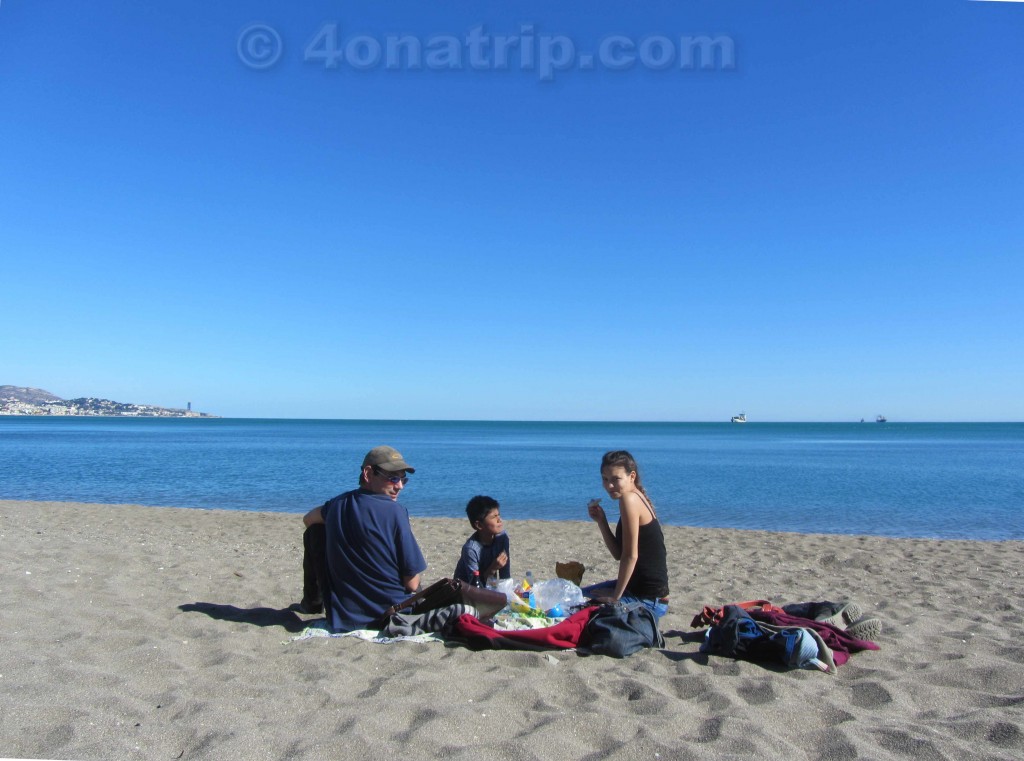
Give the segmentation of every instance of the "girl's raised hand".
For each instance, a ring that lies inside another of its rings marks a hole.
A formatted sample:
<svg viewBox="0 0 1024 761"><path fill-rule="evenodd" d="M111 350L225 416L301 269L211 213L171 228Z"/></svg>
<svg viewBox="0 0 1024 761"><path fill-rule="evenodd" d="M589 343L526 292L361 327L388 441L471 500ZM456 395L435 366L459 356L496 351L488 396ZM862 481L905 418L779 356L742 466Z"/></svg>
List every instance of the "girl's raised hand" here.
<svg viewBox="0 0 1024 761"><path fill-rule="evenodd" d="M605 517L604 511L600 504L600 499L592 499L588 504L588 512L589 516L592 520L599 521Z"/></svg>

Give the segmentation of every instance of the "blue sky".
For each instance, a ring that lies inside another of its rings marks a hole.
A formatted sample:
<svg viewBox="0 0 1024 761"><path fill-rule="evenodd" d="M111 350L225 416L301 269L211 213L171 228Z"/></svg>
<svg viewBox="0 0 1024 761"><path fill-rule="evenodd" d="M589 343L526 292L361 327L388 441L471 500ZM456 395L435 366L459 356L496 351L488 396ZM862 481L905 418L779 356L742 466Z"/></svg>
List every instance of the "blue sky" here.
<svg viewBox="0 0 1024 761"><path fill-rule="evenodd" d="M1024 99L1024 3L954 1L842 3L780 0L485 2L36 2L5 0L0 5L0 278L0 383L41 387L65 397L88 395L250 417L631 420L723 420L744 409L751 420L854 420L884 412L893 420L1024 420L1024 297ZM402 33L433 49L444 35L464 40L475 29L492 41L458 69L358 58ZM703 35L732 42L734 65L680 66L683 38ZM649 51L624 70L597 51L611 37ZM499 71L493 39L518 36L518 50ZM656 71L654 37L676 46L669 66ZM331 28L338 43L335 69L323 65ZM571 43L574 63L550 66Z"/></svg>

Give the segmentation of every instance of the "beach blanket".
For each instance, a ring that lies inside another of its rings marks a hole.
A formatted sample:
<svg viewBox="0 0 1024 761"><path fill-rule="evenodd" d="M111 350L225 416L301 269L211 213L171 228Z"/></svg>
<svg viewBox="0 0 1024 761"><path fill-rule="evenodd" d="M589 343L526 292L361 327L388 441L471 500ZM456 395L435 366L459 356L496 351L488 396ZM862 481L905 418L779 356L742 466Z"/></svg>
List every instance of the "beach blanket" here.
<svg viewBox="0 0 1024 761"><path fill-rule="evenodd" d="M333 632L328 628L326 619L320 619L313 622L297 635L284 643L293 642L326 637L330 638L351 637L381 644L390 644L396 642L444 642L444 638L434 633L407 635L393 637L383 636L379 630L357 630L349 632Z"/></svg>
<svg viewBox="0 0 1024 761"><path fill-rule="evenodd" d="M593 608L588 608L567 618L546 616L536 611L514 611L507 608L493 619L485 623L481 622L475 610L469 606L452 606L452 611L457 617L453 624L444 626L445 632L417 633L416 621L431 614L407 616L394 614L386 630L359 630L348 632L331 632L325 619L318 619L288 642L325 637L355 637L361 640L384 644L403 641L420 642L444 642L449 632L462 642L472 641L478 646L471 649L498 648L531 649L572 649L578 644L580 631L587 621ZM493 640L499 644L486 644L487 639ZM524 645L517 648L516 641Z"/></svg>

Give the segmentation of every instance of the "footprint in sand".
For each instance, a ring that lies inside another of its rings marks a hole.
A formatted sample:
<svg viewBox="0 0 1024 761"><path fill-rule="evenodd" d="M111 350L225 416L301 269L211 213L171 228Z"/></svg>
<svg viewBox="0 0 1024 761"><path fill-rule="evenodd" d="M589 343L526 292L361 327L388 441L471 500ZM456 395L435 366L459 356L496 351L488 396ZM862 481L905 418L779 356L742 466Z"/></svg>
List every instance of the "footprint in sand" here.
<svg viewBox="0 0 1024 761"><path fill-rule="evenodd" d="M62 748L70 744L75 737L75 727L71 724L62 724L49 730L46 737L47 745L53 747Z"/></svg>
<svg viewBox="0 0 1024 761"><path fill-rule="evenodd" d="M888 752L911 758L940 761L949 758L941 752L932 741L915 737L906 731L884 729L873 731L879 746Z"/></svg>
<svg viewBox="0 0 1024 761"><path fill-rule="evenodd" d="M816 740L815 745L817 754L814 758L818 761L850 761L859 757L857 748L843 731L832 728L821 733Z"/></svg>
<svg viewBox="0 0 1024 761"><path fill-rule="evenodd" d="M357 722L356 717L351 717L335 725L334 734L342 737L346 736L355 729Z"/></svg>
<svg viewBox="0 0 1024 761"><path fill-rule="evenodd" d="M776 696L770 682L766 681L749 682L740 686L737 691L740 697L744 699L749 705L762 705L774 701Z"/></svg>
<svg viewBox="0 0 1024 761"><path fill-rule="evenodd" d="M356 698L367 698L376 696L387 682L391 681L387 678L378 678L370 681L370 684L362 691L356 694Z"/></svg>
<svg viewBox="0 0 1024 761"><path fill-rule="evenodd" d="M846 722L855 720L855 715L845 710L827 704L822 707L821 721L825 726L835 726Z"/></svg>
<svg viewBox="0 0 1024 761"><path fill-rule="evenodd" d="M666 697L642 682L630 679L624 679L611 689L614 695L626 699L628 709L637 715L651 715L663 713L669 710L669 702Z"/></svg>
<svg viewBox="0 0 1024 761"><path fill-rule="evenodd" d="M693 675L695 676L676 677L669 680L671 686L675 693L677 698L684 700L694 699L706 695L711 689L711 685L709 680L706 676L700 675Z"/></svg>
<svg viewBox="0 0 1024 761"><path fill-rule="evenodd" d="M717 741L721 735L721 728L723 719L720 717L715 717L704 720L699 728L697 736L694 740L699 743L707 743Z"/></svg>
<svg viewBox="0 0 1024 761"><path fill-rule="evenodd" d="M1021 731L1017 725L1007 722L997 722L988 731L986 738L989 742L1001 748L1018 748L1024 745L1024 738Z"/></svg>
<svg viewBox="0 0 1024 761"><path fill-rule="evenodd" d="M853 685L851 702L857 707L866 708L879 708L891 702L892 696L885 687L876 682L867 682Z"/></svg>
<svg viewBox="0 0 1024 761"><path fill-rule="evenodd" d="M394 734L393 739L397 742L405 744L409 743L418 731L440 717L439 712L431 708L425 708L416 713L413 717L409 725L408 729Z"/></svg>

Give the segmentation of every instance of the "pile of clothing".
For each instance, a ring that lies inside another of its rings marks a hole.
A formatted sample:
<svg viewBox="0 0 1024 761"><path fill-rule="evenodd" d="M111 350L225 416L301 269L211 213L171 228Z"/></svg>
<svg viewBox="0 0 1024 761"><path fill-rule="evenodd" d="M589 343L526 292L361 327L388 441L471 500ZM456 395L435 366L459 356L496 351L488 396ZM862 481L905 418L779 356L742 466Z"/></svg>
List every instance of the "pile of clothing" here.
<svg viewBox="0 0 1024 761"><path fill-rule="evenodd" d="M853 652L880 649L871 639L878 636L882 629L882 620L864 616L861 607L852 601L838 602L824 601L777 606L764 600L737 603L717 608L707 606L690 622L693 628L709 626L700 651L735 658L772 662L793 668L814 668L834 674Z"/></svg>

